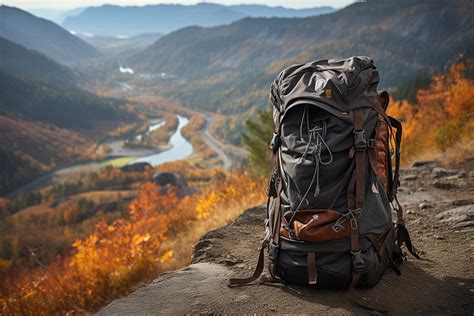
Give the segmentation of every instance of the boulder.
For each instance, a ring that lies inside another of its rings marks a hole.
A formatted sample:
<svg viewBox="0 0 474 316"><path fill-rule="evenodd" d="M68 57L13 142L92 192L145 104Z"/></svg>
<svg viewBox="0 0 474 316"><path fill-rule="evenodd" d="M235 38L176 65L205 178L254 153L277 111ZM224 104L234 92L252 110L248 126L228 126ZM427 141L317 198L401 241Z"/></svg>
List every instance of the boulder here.
<svg viewBox="0 0 474 316"><path fill-rule="evenodd" d="M454 228L465 229L469 228L474 227L474 204L469 204L471 205L466 205L447 210L440 213L435 216L441 223L445 223Z"/></svg>
<svg viewBox="0 0 474 316"><path fill-rule="evenodd" d="M161 194L166 194L171 188L175 190L176 194L180 197L186 196L191 194L192 192L187 183L178 173L174 172L158 172L153 175L153 182L161 187Z"/></svg>

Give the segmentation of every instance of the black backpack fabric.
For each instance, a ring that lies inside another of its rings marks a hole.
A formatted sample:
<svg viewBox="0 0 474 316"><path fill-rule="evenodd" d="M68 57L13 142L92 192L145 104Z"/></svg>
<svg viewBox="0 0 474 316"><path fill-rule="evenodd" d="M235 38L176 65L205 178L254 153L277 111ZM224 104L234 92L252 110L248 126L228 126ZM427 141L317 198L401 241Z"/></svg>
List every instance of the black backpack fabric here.
<svg viewBox="0 0 474 316"><path fill-rule="evenodd" d="M389 98L387 92L378 92L379 73L372 60L366 56L338 60L320 60L309 63L289 66L280 73L271 86L270 100L273 107L273 116L275 127L270 147L272 154L272 170L269 178L266 229L266 234L261 250L258 266L253 276L246 279L230 279L230 286L242 285L256 280L262 272L264 264L264 251L268 252L268 268L273 281L327 288L349 289L356 303L375 310L385 311L385 307L370 302L357 294L356 287L373 287L379 282L387 268L391 268L400 275L398 265L405 259L400 248L404 242L409 251L418 258L418 253L412 244L404 223L403 212L396 196L399 179L401 123L386 114ZM397 212L396 222L392 221L392 210Z"/></svg>

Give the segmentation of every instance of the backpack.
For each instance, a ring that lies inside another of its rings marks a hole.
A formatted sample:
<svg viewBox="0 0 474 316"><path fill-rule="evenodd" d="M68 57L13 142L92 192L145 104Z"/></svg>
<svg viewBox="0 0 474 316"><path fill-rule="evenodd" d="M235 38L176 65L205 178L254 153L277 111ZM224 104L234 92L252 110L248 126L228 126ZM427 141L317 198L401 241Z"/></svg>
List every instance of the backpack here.
<svg viewBox="0 0 474 316"><path fill-rule="evenodd" d="M272 169L269 177L267 211L265 225L266 233L260 252L257 268L251 277L244 279L230 279L229 287L242 285L255 281L262 273L264 265L264 251L268 252L268 268L272 281L333 289L348 289L355 302L365 307L384 312L387 308L369 301L358 294L356 287L374 287L380 280L388 267L400 275L399 265L405 258L400 248L404 244L409 252L419 259L419 253L412 244L403 219L403 211L396 196L399 184L400 148L402 124L385 113L390 99L387 92L378 92L379 73L369 57L353 57L339 60L320 60L309 63L289 66L280 73L271 86L270 100L273 107L273 118L275 127L270 145L272 156ZM392 209L397 213L397 221L392 223Z"/></svg>

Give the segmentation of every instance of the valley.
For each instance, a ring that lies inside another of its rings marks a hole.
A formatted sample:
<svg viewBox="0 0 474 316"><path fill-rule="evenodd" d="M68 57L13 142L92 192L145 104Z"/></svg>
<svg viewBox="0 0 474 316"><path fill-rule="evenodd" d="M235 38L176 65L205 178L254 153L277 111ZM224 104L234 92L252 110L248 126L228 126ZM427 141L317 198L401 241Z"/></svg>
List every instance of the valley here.
<svg viewBox="0 0 474 316"><path fill-rule="evenodd" d="M326 6L299 9L264 5L228 5L201 3L195 5L165 4L138 6L101 5L58 11L27 10L5 5L0 6L0 223L0 314L92 313L168 271L203 263L217 267L219 281L231 274L244 275L255 260L248 251L257 239L262 208L244 210L264 203L266 178L270 167L268 145L274 129L269 101L269 88L284 66L320 59L365 55L373 58L380 73L379 90L388 90L392 96L388 113L404 123L402 163L405 167L420 159L432 161L432 168L454 164L457 178L445 178L461 188L458 200L473 204L466 196L472 191L472 142L474 23L471 17L474 7L471 1L368 0L337 8ZM455 189L431 188L434 171L428 168L404 168L403 179L411 185L402 192L406 201L421 194L413 184L420 182L421 189L455 196ZM239 241L239 253L226 254L233 240L226 233L249 226L252 233ZM429 215L416 201L408 203L410 223ZM434 238L437 223L428 222L429 235L416 230L415 236L422 244ZM233 312L225 307L232 294L225 292L228 296L216 301L210 312ZM124 311L133 294L101 311ZM199 304L172 311L206 312ZM269 306L253 302L250 307L275 313ZM407 173L415 172L420 181L408 182ZM235 307L248 299L241 295L230 306ZM450 305L449 311L463 311L459 306ZM213 239L214 234L225 236L220 242ZM462 240L462 233L446 240ZM208 250L199 248L210 239ZM408 266L409 276L414 270L411 261ZM442 211L439 205L432 206L437 213ZM348 311L361 312L343 305ZM292 311L283 303L282 310ZM460 268L467 270L465 260Z"/></svg>

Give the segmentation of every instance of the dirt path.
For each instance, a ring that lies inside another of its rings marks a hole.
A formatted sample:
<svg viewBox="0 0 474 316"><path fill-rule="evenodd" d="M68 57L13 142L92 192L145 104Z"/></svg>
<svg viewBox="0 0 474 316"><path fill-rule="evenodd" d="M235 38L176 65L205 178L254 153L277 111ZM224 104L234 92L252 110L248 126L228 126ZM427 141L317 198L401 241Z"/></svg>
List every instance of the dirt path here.
<svg viewBox="0 0 474 316"><path fill-rule="evenodd" d="M474 311L474 189L474 160L452 170L439 169L430 163L403 171L400 198L407 215L407 224L417 247L425 252L423 261L409 256L401 268L403 276L399 277L389 270L375 289L362 291L374 300L388 304L391 314L421 314L425 315L466 314L472 315ZM190 313L316 313L339 314L373 314L354 305L346 296L345 292L314 290L303 287L261 284L232 289L226 286L229 277L251 275L255 266L258 248L263 234L262 226L265 212L262 206L245 211L234 223L205 235L195 247L195 256L191 265L181 270L164 274L150 284L139 289L127 297L115 301L101 310L98 314Z"/></svg>

